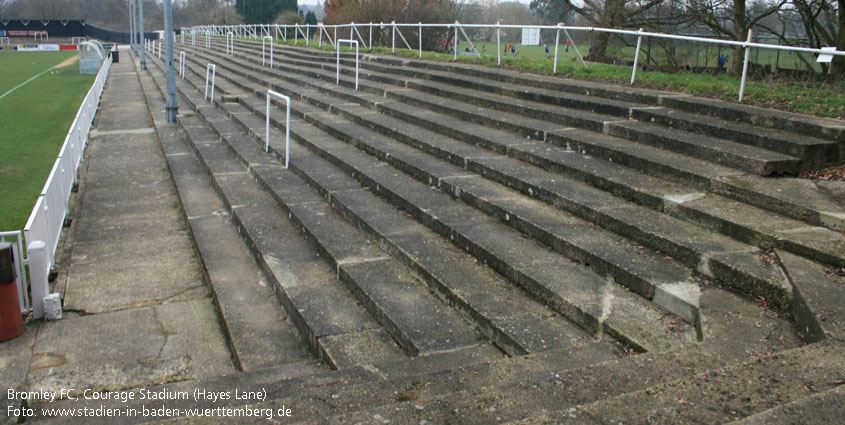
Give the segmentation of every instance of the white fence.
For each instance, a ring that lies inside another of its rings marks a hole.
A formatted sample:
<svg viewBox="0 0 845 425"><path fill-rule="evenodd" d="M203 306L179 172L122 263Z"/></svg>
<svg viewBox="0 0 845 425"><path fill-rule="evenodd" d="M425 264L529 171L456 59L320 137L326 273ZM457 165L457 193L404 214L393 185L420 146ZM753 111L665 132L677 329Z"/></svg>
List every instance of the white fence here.
<svg viewBox="0 0 845 425"><path fill-rule="evenodd" d="M18 277L18 290L22 312L28 312L31 308L35 319L43 317L43 297L48 291L47 276L54 263L54 258L65 219L68 213L68 202L73 186L77 179L77 170L82 160L88 137L111 66L111 60L105 59L91 88L84 99L66 136L58 156L22 232L20 231L0 232L0 241L15 239L14 251ZM29 268L29 283L26 275L24 265ZM30 306L28 292L32 291L32 303ZM24 239L26 243L26 257L23 252Z"/></svg>
<svg viewBox="0 0 845 425"><path fill-rule="evenodd" d="M432 24L414 23L353 23L341 25L276 25L231 25L225 26L209 25L190 28L190 32L210 36L221 36L230 33L240 38L258 38L268 36L287 41L287 33L290 28L294 30L295 42L302 33L308 46L310 35L318 35L321 44L324 33L333 47L337 45L338 31L348 27L351 39L358 39L363 46L373 47L372 38L373 29L391 29L391 48L395 53L397 34L408 50L413 50L402 33L402 29L417 31L421 41L424 28L445 30L451 39L455 41L454 53L457 60L457 47L461 33L466 40L472 43L464 28L481 29L495 29L497 33L498 64L501 65L501 44L498 32L507 29L528 29L551 30L556 32L553 74L557 71L558 51L561 30L571 42L569 31L602 32L620 35L629 35L638 37L637 45L641 46L642 38L670 39L743 48L745 52L744 63L738 100L742 101L751 48L768 49L824 55L845 56L845 51L838 51L829 48L823 49L777 45L751 42L751 32L746 42L690 36L638 31L592 27L570 26L560 23L556 25L516 25L486 24L462 24L456 21L455 23ZM633 84L636 74L639 48L635 55L637 59L633 62L631 83ZM369 44L362 36L359 28L369 31ZM582 64L587 67L575 45L571 43ZM328 27L334 30L334 37L329 36ZM419 46L419 55L422 56L422 42Z"/></svg>

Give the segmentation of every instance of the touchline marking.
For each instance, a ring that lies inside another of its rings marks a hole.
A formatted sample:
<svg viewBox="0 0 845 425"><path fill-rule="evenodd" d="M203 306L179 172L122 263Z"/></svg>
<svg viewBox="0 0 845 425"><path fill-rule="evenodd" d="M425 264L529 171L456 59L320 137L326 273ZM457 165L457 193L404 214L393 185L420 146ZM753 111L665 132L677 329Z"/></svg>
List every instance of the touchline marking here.
<svg viewBox="0 0 845 425"><path fill-rule="evenodd" d="M11 93L35 79L49 71L53 69L53 67L51 67L34 76L26 81L11 89L5 93L1 95L0 94L0 99L1 99Z"/></svg>

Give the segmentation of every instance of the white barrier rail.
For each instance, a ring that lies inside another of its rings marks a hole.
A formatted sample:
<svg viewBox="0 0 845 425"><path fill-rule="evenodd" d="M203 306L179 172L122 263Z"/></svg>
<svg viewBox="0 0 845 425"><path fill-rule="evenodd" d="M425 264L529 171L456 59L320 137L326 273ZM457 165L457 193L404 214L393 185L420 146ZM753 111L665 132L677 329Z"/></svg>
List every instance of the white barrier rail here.
<svg viewBox="0 0 845 425"><path fill-rule="evenodd" d="M373 49L372 38L372 28L382 29L387 27L392 29L392 51L396 48L396 32L402 27L418 29L421 40L423 28L440 28L449 32L453 30L456 40L458 31L464 32L465 38L469 39L463 28L488 29L495 29L497 34L498 65L501 65L501 42L499 31L505 29L543 29L556 31L555 44L555 58L552 74L557 72L558 50L560 39L559 32L563 31L583 66L587 66L568 31L602 32L611 34L636 36L640 47L642 37L648 37L713 44L743 48L746 51L739 95L739 101L743 99L744 85L748 68L747 63L751 48L768 49L824 55L845 56L845 51L778 45L751 42L750 35L747 41L724 40L697 36L689 36L650 32L594 27L569 26L562 23L555 25L537 25L461 24L457 22L448 24L396 23L353 23L341 25L301 25L293 24L295 41L301 33L306 39L306 45L308 45L310 28L314 26L321 41L323 32L332 41L328 34L327 28L332 27L336 35L339 29L350 28L356 31L360 28L368 28L370 32L369 48ZM193 28L194 31L216 33L220 28L233 30L239 33L255 33L259 27L265 27L257 25L240 25L236 26L198 26ZM286 42L287 25L271 25L266 28L275 27L277 33L284 29L283 37ZM635 80L639 49L635 54L636 60L632 67L632 85ZM399 31L400 37L410 51L410 46ZM422 55L422 44L420 43L420 58ZM455 59L457 59L457 44L455 50Z"/></svg>
<svg viewBox="0 0 845 425"><path fill-rule="evenodd" d="M337 41L336 47L337 53L337 62L336 66L337 74L337 80L336 84L339 84L340 74L340 44L345 43L350 44L350 48L354 43L356 51L355 64L355 89L358 90L359 74L359 48L357 40L345 39L341 39Z"/></svg>
<svg viewBox="0 0 845 425"><path fill-rule="evenodd" d="M214 94L214 84L216 73L216 65L209 63L207 66L206 78L205 89L205 95L204 99L209 99L209 73L211 76L211 102L213 102Z"/></svg>
<svg viewBox="0 0 845 425"><path fill-rule="evenodd" d="M0 240L4 241L13 236L18 242L13 246L18 274L18 291L23 312L32 310L34 319L38 319L44 316L43 297L48 291L48 274L54 263L55 254L65 219L68 213L68 203L72 189L77 180L77 170L83 158L89 134L109 72L112 62L106 57L93 83L76 114L45 184L25 225L23 231L0 232ZM29 303L29 292L32 292L32 304ZM25 266L29 269L28 281ZM24 253L24 240L27 245Z"/></svg>
<svg viewBox="0 0 845 425"><path fill-rule="evenodd" d="M266 98L266 121L265 144L265 152L269 152L270 136L270 132L271 98L274 97L280 98L286 101L285 142L285 168L289 168L290 150L290 99L289 97L269 89Z"/></svg>

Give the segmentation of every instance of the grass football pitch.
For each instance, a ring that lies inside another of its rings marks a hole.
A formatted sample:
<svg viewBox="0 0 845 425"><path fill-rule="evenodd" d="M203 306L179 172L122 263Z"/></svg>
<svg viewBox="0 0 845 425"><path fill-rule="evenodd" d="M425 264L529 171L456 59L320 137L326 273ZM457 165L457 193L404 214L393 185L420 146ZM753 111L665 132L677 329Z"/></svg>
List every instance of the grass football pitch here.
<svg viewBox="0 0 845 425"><path fill-rule="evenodd" d="M51 68L76 55L72 52L0 52L0 96L5 95L0 100L0 231L22 229L44 185L70 126L81 103L94 81L95 75L80 75L78 62L62 68ZM43 72L40 76L19 87L22 83Z"/></svg>

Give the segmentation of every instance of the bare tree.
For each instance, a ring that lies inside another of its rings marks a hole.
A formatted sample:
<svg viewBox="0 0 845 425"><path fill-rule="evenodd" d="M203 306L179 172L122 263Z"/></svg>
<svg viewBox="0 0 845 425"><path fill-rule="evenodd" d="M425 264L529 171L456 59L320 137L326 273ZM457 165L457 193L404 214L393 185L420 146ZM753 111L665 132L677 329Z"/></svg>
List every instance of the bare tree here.
<svg viewBox="0 0 845 425"><path fill-rule="evenodd" d="M583 17L594 26L606 28L622 28L630 26L633 21L665 0L533 0L532 5L535 9L552 10L571 10ZM593 35L589 58L593 60L606 60L610 34L603 32L595 32Z"/></svg>

